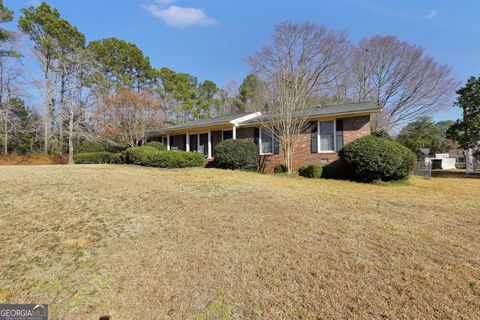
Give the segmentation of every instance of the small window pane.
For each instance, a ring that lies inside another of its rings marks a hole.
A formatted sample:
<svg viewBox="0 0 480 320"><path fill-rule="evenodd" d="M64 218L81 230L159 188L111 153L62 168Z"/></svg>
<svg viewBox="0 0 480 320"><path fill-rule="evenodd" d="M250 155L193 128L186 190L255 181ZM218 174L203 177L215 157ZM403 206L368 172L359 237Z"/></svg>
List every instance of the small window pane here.
<svg viewBox="0 0 480 320"><path fill-rule="evenodd" d="M261 152L265 154L269 153L273 153L272 138L271 134L266 130L264 128L261 132Z"/></svg>
<svg viewBox="0 0 480 320"><path fill-rule="evenodd" d="M334 125L333 121L324 121L320 122L320 150L323 151L333 151L334 149Z"/></svg>

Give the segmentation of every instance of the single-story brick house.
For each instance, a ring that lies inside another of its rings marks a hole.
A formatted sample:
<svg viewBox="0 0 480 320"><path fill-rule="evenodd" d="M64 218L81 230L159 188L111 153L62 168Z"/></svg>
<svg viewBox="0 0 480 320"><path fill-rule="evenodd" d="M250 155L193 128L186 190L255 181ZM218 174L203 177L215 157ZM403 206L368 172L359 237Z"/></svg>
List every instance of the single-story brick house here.
<svg viewBox="0 0 480 320"><path fill-rule="evenodd" d="M168 150L179 150L201 152L205 154L207 160L213 160L216 145L226 139L239 139L251 141L257 144L259 152L259 161L263 170L271 171L275 165L283 163L283 155L276 142L266 129L262 129L262 123L268 120L269 114L263 115L259 112L251 112L243 114L224 116L215 118L203 119L170 126L149 132L147 141L160 141L164 143ZM381 108L376 104L368 102L323 106L312 109L308 118L310 125L300 136L295 151L293 163L294 170L305 164L314 164L325 165L337 159L337 152L346 144L362 136L369 135L371 131L370 119L372 115L381 112Z"/></svg>

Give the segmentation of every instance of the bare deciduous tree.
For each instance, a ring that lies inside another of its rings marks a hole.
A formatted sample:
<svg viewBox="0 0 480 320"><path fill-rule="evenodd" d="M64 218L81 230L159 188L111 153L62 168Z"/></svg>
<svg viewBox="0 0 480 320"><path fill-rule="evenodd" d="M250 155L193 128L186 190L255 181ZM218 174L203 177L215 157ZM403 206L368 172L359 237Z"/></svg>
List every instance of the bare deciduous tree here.
<svg viewBox="0 0 480 320"><path fill-rule="evenodd" d="M310 22L301 23L283 22L275 26L271 43L247 59L253 72L262 80L257 97L256 107L258 111L262 111L270 114L263 123L264 129L277 139L283 152L285 164L290 174L292 171L292 161L299 134L306 129L308 116L317 103L314 97L325 93L345 71L343 67L350 45L347 39L347 33L343 31L334 31Z"/></svg>
<svg viewBox="0 0 480 320"><path fill-rule="evenodd" d="M372 124L379 129L389 129L423 115L428 115L451 105L455 87L459 85L453 78L448 66L439 64L434 58L425 54L425 50L421 47L404 42L393 36L376 36L361 40L358 46L353 48L350 75L351 75L350 84L352 98L357 101L374 101L383 108L383 114Z"/></svg>
<svg viewBox="0 0 480 320"><path fill-rule="evenodd" d="M147 92L138 92L128 89L123 89L104 97L103 105L98 108L94 115L98 130L101 137L106 139L128 144L132 147L135 147L145 140L148 131L163 125L165 117L163 105L159 99L154 94Z"/></svg>
<svg viewBox="0 0 480 320"><path fill-rule="evenodd" d="M73 156L74 150L74 141L80 130L79 126L86 121L85 116L87 107L95 103L94 91L86 85L86 80L92 73L93 68L92 59L87 50L81 47L77 47L66 54L62 54L58 55L59 66L64 69L59 72L63 75L61 87L63 91L63 104L62 112L66 111L68 115L68 150L69 155L68 160L69 164L74 164Z"/></svg>

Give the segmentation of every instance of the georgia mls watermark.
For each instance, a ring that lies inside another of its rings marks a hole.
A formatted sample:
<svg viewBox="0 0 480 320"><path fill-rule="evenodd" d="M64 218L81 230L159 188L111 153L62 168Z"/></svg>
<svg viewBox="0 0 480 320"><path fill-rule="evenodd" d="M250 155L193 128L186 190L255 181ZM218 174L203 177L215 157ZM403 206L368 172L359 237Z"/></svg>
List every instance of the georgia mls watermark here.
<svg viewBox="0 0 480 320"><path fill-rule="evenodd" d="M48 320L48 304L0 304L0 320Z"/></svg>

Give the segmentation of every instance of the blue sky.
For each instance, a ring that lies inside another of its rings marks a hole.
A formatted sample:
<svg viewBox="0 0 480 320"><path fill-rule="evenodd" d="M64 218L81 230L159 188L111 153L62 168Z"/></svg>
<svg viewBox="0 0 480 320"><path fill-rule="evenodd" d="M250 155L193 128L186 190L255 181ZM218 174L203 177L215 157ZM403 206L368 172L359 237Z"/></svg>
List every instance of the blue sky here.
<svg viewBox="0 0 480 320"><path fill-rule="evenodd" d="M347 0L299 0L295 1L267 0L247 1L201 0L52 0L46 2L59 9L61 15L75 25L91 40L114 36L134 43L150 58L153 65L158 68L166 66L176 71L191 73L202 80L211 79L221 86L232 80L241 81L249 70L243 59L268 42L274 23L285 20L301 21L308 20L333 28L349 30L352 41L377 34L393 34L404 40L421 45L440 62L451 66L454 76L463 83L470 75L480 76L480 21L478 14L480 10L480 1L451 1L445 0L403 1ZM37 0L4 0L5 4L19 15L20 8L36 4ZM433 115L436 120L456 118L460 116L459 110L453 109Z"/></svg>

